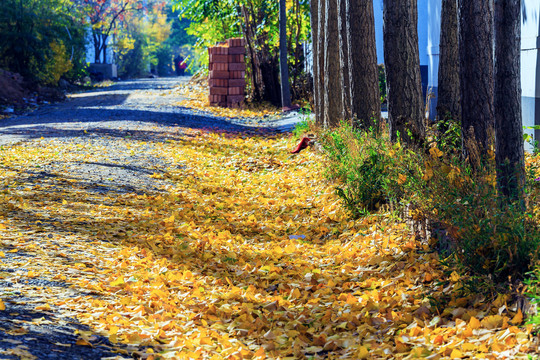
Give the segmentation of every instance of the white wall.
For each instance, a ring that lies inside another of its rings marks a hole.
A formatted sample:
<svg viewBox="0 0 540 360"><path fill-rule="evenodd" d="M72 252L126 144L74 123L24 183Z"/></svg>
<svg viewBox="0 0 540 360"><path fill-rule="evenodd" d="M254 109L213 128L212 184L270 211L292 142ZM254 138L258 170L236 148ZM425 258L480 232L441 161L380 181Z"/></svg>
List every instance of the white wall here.
<svg viewBox="0 0 540 360"><path fill-rule="evenodd" d="M536 0L522 0L522 19L521 70L522 96L522 100L523 122L524 126L540 125L540 59L539 55L540 41L540 1ZM535 140L540 141L540 131L536 131L525 129L524 131L530 135L534 136ZM531 151L531 147L527 144L526 149Z"/></svg>

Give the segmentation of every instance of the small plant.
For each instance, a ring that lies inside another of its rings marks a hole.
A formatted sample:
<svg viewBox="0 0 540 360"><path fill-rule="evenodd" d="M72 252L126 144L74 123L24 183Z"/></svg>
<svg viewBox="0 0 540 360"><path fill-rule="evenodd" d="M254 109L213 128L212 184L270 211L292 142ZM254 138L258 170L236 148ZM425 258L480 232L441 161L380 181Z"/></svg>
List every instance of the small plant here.
<svg viewBox="0 0 540 360"><path fill-rule="evenodd" d="M348 123L344 123L338 128L322 135L322 144L327 153L329 162L327 176L338 181L336 190L353 217L359 217L379 209L381 205L389 203L397 204L402 198L404 184L409 181L409 174L415 168L410 161L412 153L401 148L400 144L391 144L387 135L379 135L385 132L376 132L372 129L366 132L362 132L354 129Z"/></svg>
<svg viewBox="0 0 540 360"><path fill-rule="evenodd" d="M299 139L305 134L311 131L311 122L307 116L306 120L304 120L296 124L295 127L292 132L295 139Z"/></svg>
<svg viewBox="0 0 540 360"><path fill-rule="evenodd" d="M536 154L540 152L538 141L534 139L532 135L525 133L524 134L524 141L529 143L533 150L533 153ZM533 126L524 126L523 129L526 130L540 130L540 125L537 125Z"/></svg>

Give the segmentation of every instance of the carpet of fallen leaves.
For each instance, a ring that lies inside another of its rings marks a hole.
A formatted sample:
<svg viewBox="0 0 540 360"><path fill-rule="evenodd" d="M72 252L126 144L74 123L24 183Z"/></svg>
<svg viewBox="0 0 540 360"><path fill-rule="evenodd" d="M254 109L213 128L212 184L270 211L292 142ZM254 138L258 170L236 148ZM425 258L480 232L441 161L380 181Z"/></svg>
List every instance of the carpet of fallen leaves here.
<svg viewBox="0 0 540 360"><path fill-rule="evenodd" d="M242 109L225 108L216 106L210 106L209 99L209 93L208 86L204 83L199 83L190 82L190 83L181 85L171 92L187 99L181 101L177 105L189 108L212 113L217 116L236 119L241 118L245 120L257 120L265 116L274 116L280 113L279 109L269 104L252 103L244 104Z"/></svg>
<svg viewBox="0 0 540 360"><path fill-rule="evenodd" d="M39 260L22 263L17 273L21 281L38 278L65 282L78 292L67 297L51 293L39 310L54 310L68 313L114 343L148 346L141 356L146 359L260 359L269 358L292 359L348 359L461 358L516 359L538 351L531 325L525 325L522 313L505 293L491 299L466 291L458 274L442 267L437 253L418 241L402 221L383 215L348 221L331 184L324 180L322 155L310 150L292 156L293 140L281 134L269 136L186 130L180 137L156 144L155 156L166 157L171 164L165 173L150 175L167 181L169 185L154 193L90 192L63 172L50 177L31 177L45 163L91 161L98 149L56 144L44 139L0 149L2 163L0 229L3 245L1 258L14 251L34 254ZM136 152L143 141L127 138L119 140ZM79 345L91 344L91 335L82 333Z"/></svg>

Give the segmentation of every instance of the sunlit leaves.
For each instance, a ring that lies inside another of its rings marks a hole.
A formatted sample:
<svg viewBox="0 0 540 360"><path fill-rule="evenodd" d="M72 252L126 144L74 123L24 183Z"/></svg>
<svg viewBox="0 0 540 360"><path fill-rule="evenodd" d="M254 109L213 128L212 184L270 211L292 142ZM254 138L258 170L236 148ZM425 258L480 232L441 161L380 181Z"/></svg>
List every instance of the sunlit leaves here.
<svg viewBox="0 0 540 360"><path fill-rule="evenodd" d="M2 250L7 256L11 250L39 255L43 272L26 260L12 277L20 282L41 278L68 282L78 293L35 304L42 311L66 311L113 343L148 346L142 357L181 358L335 358L358 359L381 358L508 358L535 351L530 327L522 326L524 313L504 294L490 300L464 290L465 275L442 268L438 255L416 239L409 227L384 214L350 222L333 190L334 185L324 180L320 154L307 150L296 156L288 152L294 145L287 136L258 133L240 134L183 129L181 133L171 131L165 141L154 141L151 148L143 145L144 141L131 138L117 139L124 147L168 160L157 180L151 173L140 175L164 183L157 191L112 193L92 191L60 171L55 176L32 181L26 171L33 166L54 163L68 167L83 161L102 161L108 150L89 144L83 153L76 144L41 140L0 151L5 170L0 180L8 191L2 194L2 234L11 247ZM21 208L34 219L6 218L5 214ZM78 346L92 346L91 335L79 333ZM56 219L62 219L62 226L49 225Z"/></svg>

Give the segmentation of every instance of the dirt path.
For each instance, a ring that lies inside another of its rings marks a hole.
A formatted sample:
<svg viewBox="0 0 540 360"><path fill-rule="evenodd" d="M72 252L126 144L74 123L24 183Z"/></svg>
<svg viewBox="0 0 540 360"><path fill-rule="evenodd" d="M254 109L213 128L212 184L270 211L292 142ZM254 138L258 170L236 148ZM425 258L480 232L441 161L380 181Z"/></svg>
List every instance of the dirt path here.
<svg viewBox="0 0 540 360"><path fill-rule="evenodd" d="M5 304L6 310L0 312L0 359L94 359L126 356L131 357L144 350L131 346L112 346L106 338L96 335L67 312L50 305L61 299L87 296L64 282L66 274L73 274L92 267L94 254L88 252L88 244L94 240L100 224L63 217L49 210L47 205L62 202L82 202L87 205L77 205L72 209L82 217L88 206L109 206L117 196L128 194L148 195L164 191L171 184L160 175L172 166L167 158L159 155L158 144L180 138L185 129L202 129L210 127L230 131L247 131L251 128L176 106L180 99L170 93L177 85L187 82L187 78L166 78L128 81L94 91L71 95L68 102L46 106L30 114L0 121L0 147L4 152L0 166L4 175L0 187L8 195L0 210L1 228L9 230L2 235L0 246L0 298ZM13 144L26 149L43 161L21 165L17 161L11 162L8 155ZM109 251L106 241L91 245L103 255ZM43 211L28 210L28 202L43 204ZM39 269L50 269L50 272L36 273ZM72 228L77 228L80 233L73 233Z"/></svg>

